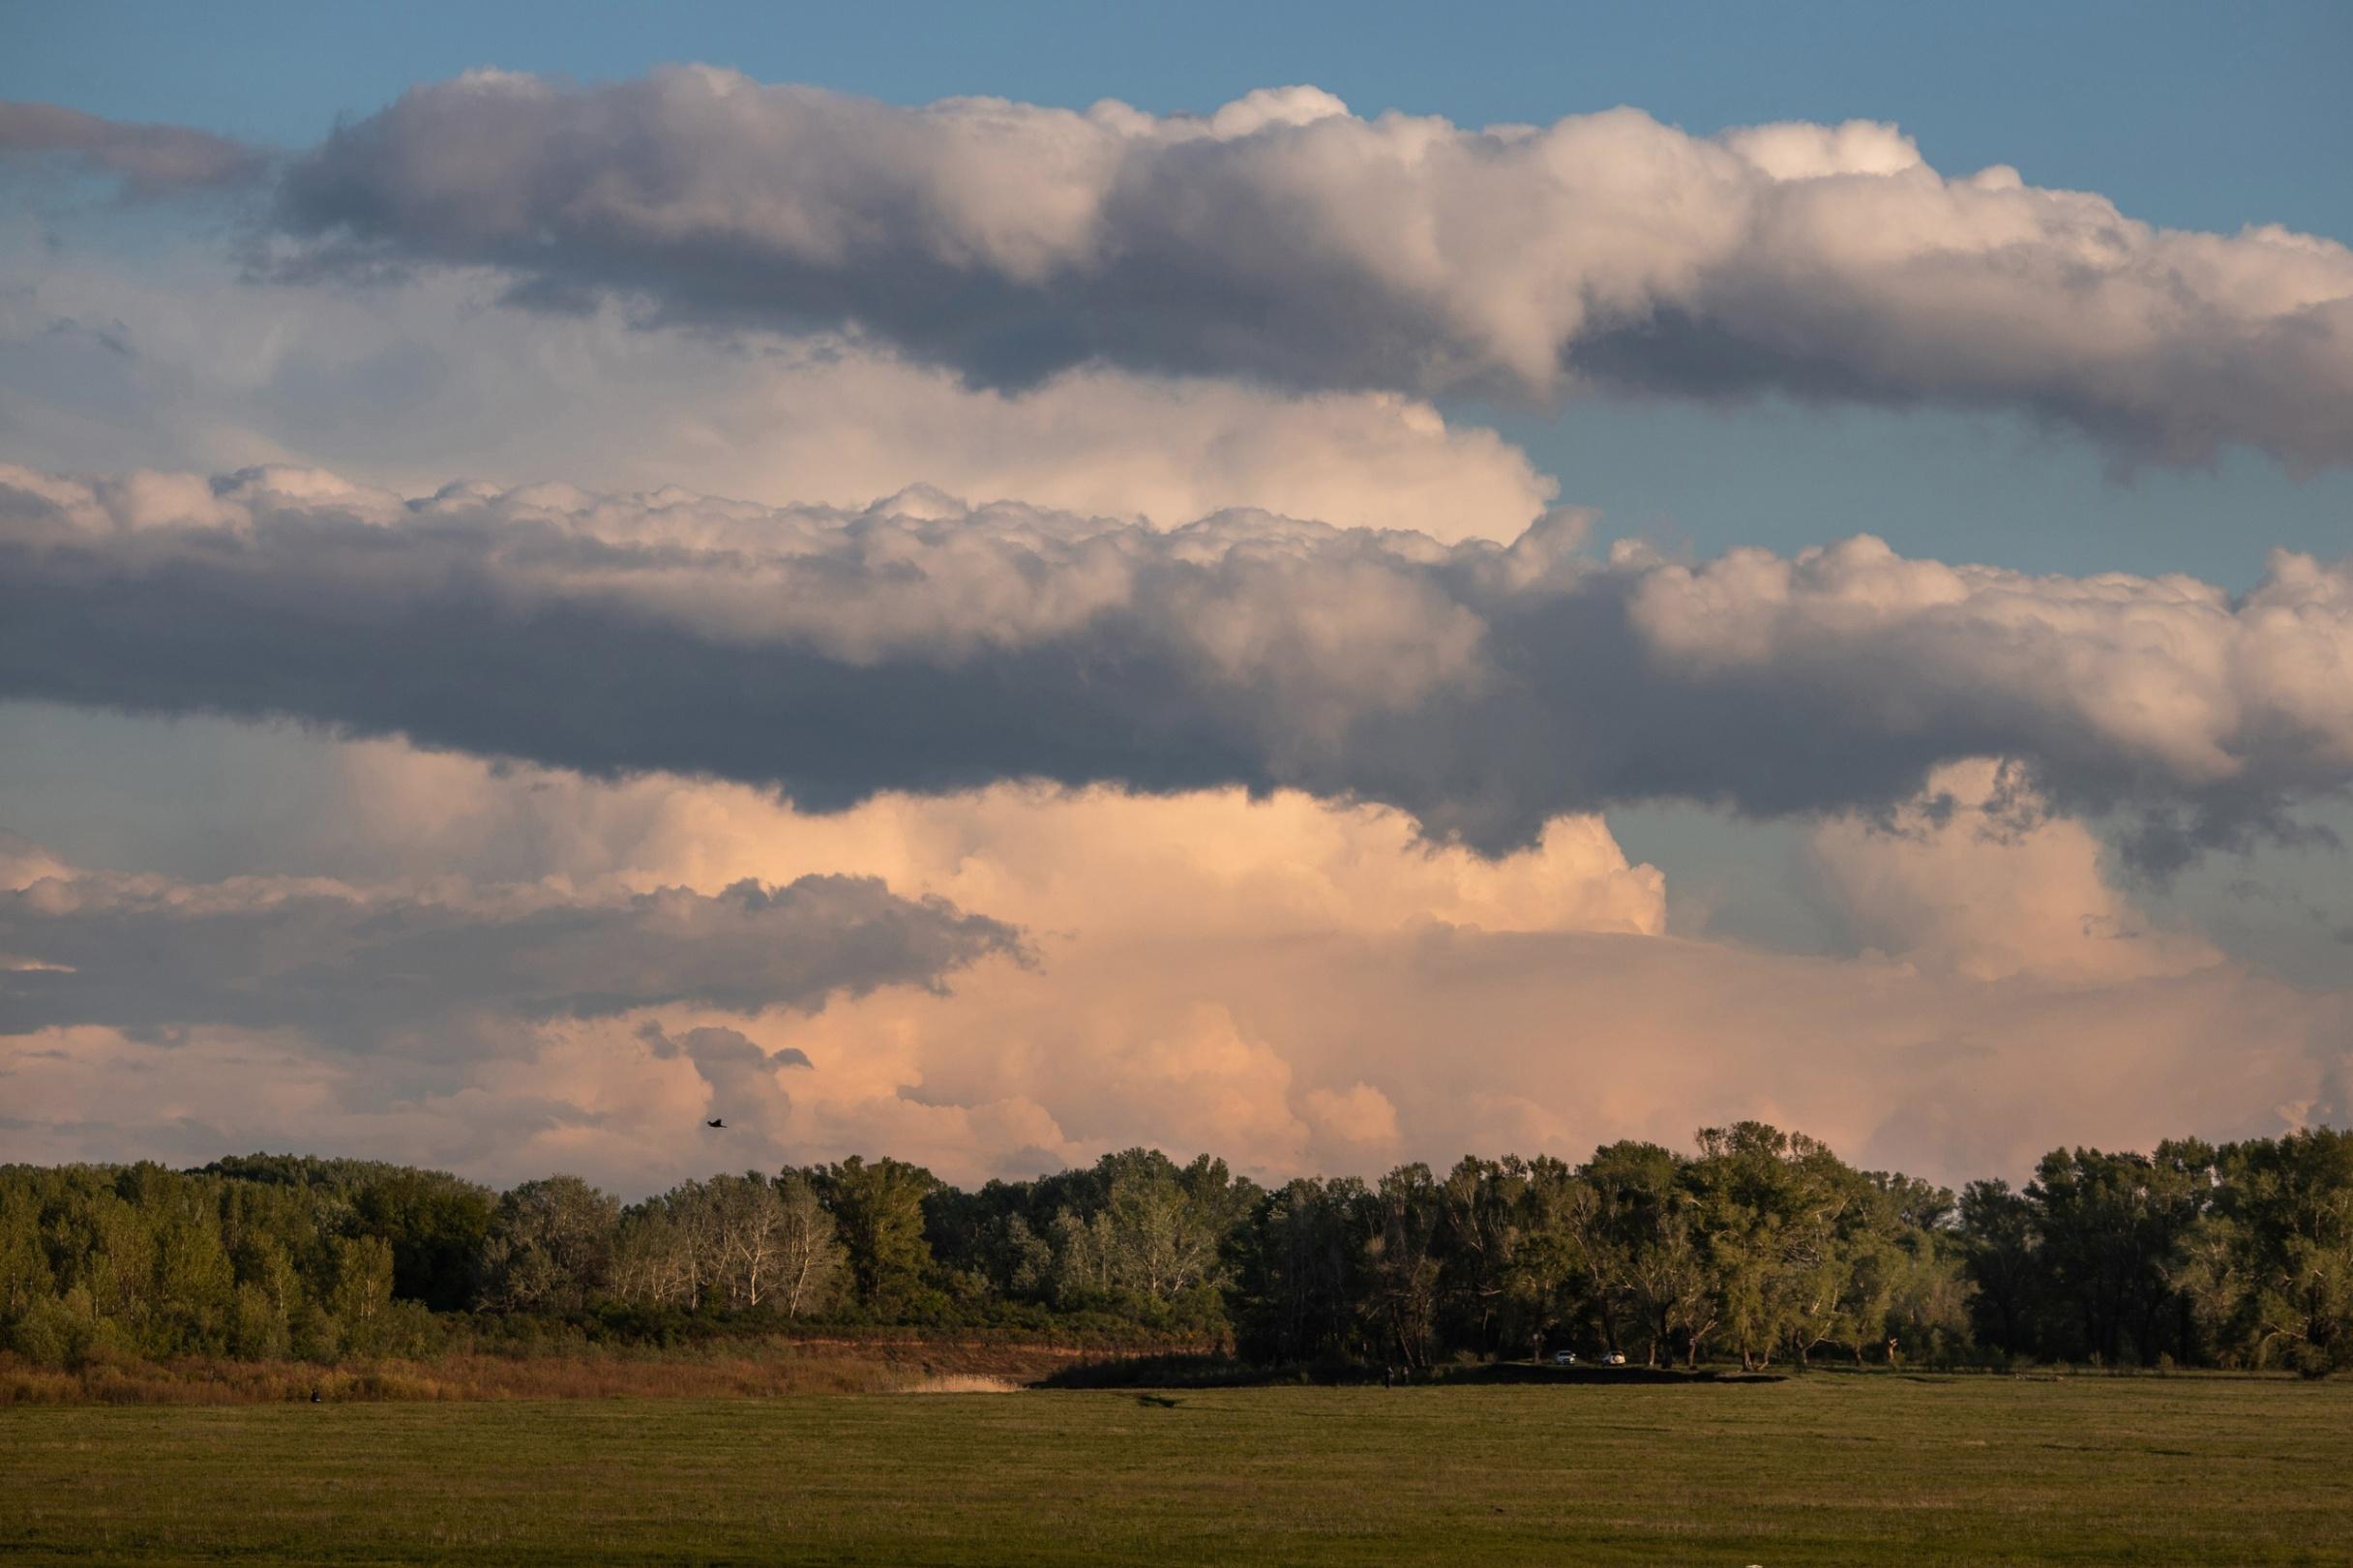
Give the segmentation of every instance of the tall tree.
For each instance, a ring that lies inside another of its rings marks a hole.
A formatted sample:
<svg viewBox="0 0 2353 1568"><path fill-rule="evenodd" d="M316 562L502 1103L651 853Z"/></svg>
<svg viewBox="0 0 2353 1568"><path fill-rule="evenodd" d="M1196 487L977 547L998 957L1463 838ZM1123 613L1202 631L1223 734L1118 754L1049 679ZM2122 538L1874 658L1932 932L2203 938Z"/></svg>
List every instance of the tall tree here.
<svg viewBox="0 0 2353 1568"><path fill-rule="evenodd" d="M1973 1287L1968 1309L1978 1341L2008 1355L2029 1355L2040 1349L2040 1338L2038 1332L2043 1291L2036 1203L1999 1179L1981 1179L1966 1184L1959 1202L1960 1230L1967 1272Z"/></svg>
<svg viewBox="0 0 2353 1568"><path fill-rule="evenodd" d="M774 1184L778 1204L776 1278L776 1301L789 1318L823 1312L830 1306L847 1264L847 1254L837 1237L835 1223L805 1175L789 1169Z"/></svg>
<svg viewBox="0 0 2353 1568"><path fill-rule="evenodd" d="M1439 1189L1427 1166L1416 1163L1390 1171L1359 1202L1365 1240L1362 1277L1366 1287L1362 1307L1369 1339L1385 1359L1393 1356L1409 1369L1429 1366L1436 1346L1442 1268L1437 1250L1443 1209Z"/></svg>
<svg viewBox="0 0 2353 1568"><path fill-rule="evenodd" d="M1236 1345L1242 1355L1260 1362L1315 1361L1355 1354L1359 1346L1356 1308L1366 1262L1355 1217L1366 1198L1362 1183L1351 1177L1326 1180L1301 1178L1264 1196L1237 1245Z"/></svg>
<svg viewBox="0 0 2353 1568"><path fill-rule="evenodd" d="M482 1291L485 1304L500 1311L579 1312L608 1283L619 1215L618 1202L575 1175L558 1175L521 1184L502 1198L484 1253Z"/></svg>
<svg viewBox="0 0 2353 1568"><path fill-rule="evenodd" d="M2192 1229L2177 1278L2195 1305L2201 1326L2219 1352L2233 1362L2257 1366L2286 1364L2313 1374L2353 1368L2353 1132L2318 1128L2225 1147L2216 1158L2219 1177L2213 1208Z"/></svg>
<svg viewBox="0 0 2353 1568"><path fill-rule="evenodd" d="M476 1270L497 1210L497 1196L484 1187L442 1172L394 1169L364 1181L350 1195L351 1223L356 1228L383 1237L392 1248L394 1295L418 1301L434 1310L453 1310L466 1306L479 1290Z"/></svg>
<svg viewBox="0 0 2353 1568"><path fill-rule="evenodd" d="M1650 1365L1663 1364L1681 1335L1686 1358L1695 1360L1715 1319L1714 1296L1683 1159L1659 1144L1626 1141L1601 1147L1578 1174L1590 1197L1573 1199L1569 1213L1594 1284L1598 1320L1606 1349L1620 1352L1639 1338Z"/></svg>
<svg viewBox="0 0 2353 1568"><path fill-rule="evenodd" d="M887 1157L869 1163L856 1155L807 1173L810 1183L835 1220L860 1304L879 1316L907 1310L925 1289L933 1259L925 1232L924 1198L938 1183L927 1169Z"/></svg>
<svg viewBox="0 0 2353 1568"><path fill-rule="evenodd" d="M2044 1350L2114 1364L2153 1361L2159 1354L2185 1350L2169 1270L2178 1250L2212 1198L2211 1155L2201 1147L2177 1146L2165 1159L2083 1148L2051 1152L2040 1162L2025 1195L2037 1235L2040 1277L2048 1310L2042 1326Z"/></svg>

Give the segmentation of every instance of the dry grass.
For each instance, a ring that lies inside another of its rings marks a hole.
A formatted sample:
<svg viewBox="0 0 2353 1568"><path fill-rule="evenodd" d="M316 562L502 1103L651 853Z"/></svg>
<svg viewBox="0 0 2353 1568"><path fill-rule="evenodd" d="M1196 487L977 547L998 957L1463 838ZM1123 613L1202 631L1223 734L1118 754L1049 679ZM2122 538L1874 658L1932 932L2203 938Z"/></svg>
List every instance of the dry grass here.
<svg viewBox="0 0 2353 1568"><path fill-rule="evenodd" d="M527 1399L747 1398L893 1392L918 1388L945 1392L1008 1389L1034 1382L1082 1359L1077 1353L1049 1347L964 1343L775 1342L731 1347L724 1352L623 1352L565 1355L452 1354L426 1361L391 1360L340 1366L198 1359L93 1365L74 1371L50 1371L0 1354L0 1405L224 1405L310 1402L313 1392L328 1403L433 1402Z"/></svg>
<svg viewBox="0 0 2353 1568"><path fill-rule="evenodd" d="M931 1377L908 1387L905 1392L919 1394L990 1394L1019 1392L1024 1385L1000 1377L972 1375L955 1375Z"/></svg>

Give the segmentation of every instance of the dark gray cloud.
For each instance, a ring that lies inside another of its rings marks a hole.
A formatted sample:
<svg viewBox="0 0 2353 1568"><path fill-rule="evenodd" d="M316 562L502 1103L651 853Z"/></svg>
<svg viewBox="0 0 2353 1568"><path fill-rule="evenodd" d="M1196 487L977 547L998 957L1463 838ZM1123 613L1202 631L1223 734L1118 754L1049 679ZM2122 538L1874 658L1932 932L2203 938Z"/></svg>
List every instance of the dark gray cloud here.
<svg viewBox="0 0 2353 1568"><path fill-rule="evenodd" d="M2013 408L2081 429L2128 455L2187 462L2244 442L2304 466L2353 460L2353 251L2272 227L2222 235L2162 230L2129 219L2099 194L2029 188L2009 168L1946 179L1890 126L1775 125L1696 138L1630 109L1482 132L1393 113L1365 121L1310 87L1260 92L1206 118L1154 117L1110 103L1082 113L977 99L909 108L696 67L591 87L489 72L416 89L296 161L278 192L288 273L450 264L503 269L518 302L562 311L615 293L646 302L652 318L863 330L988 383L1020 386L1083 362L1328 386L1546 398L1588 384L1709 398L1779 391L1811 398Z"/></svg>
<svg viewBox="0 0 2353 1568"><path fill-rule="evenodd" d="M2127 809L2183 841L2206 845L2279 824L2284 808L2353 781L2353 576L2291 554L2245 600L2186 578L2050 577L1901 558L1868 537L1787 558L1749 549L1692 566L1626 550L1594 562L1558 521L1503 547L1226 514L1170 532L1000 504L969 513L931 496L911 515L531 489L455 488L417 503L294 470L95 483L0 472L0 695L135 711L268 715L608 775L658 769L759 783L821 811L892 789L933 793L1023 778L1168 791L1232 784L1381 801L1413 812L1432 833L1494 850L1531 841L1547 815L1640 799L1687 798L1764 814L1883 806L1911 797L1940 761L2009 757L2063 811Z"/></svg>
<svg viewBox="0 0 2353 1568"><path fill-rule="evenodd" d="M62 160L94 173L119 178L130 194L153 197L182 191L234 187L257 182L269 166L266 155L245 144L184 127L121 122L50 104L0 101L0 155Z"/></svg>
<svg viewBox="0 0 2353 1568"><path fill-rule="evenodd" d="M789 1046L770 1051L737 1030L711 1025L689 1029L672 1038L656 1023L649 1021L640 1027L639 1034L658 1057L687 1056L704 1070L703 1077L715 1081L709 1068L722 1064L761 1069L809 1068L813 1065L805 1052Z"/></svg>
<svg viewBox="0 0 2353 1568"><path fill-rule="evenodd" d="M737 1137L767 1135L777 1156L784 1154L784 1143L775 1137L791 1115L791 1097L776 1077L779 1069L813 1069L807 1053L787 1046L771 1050L735 1029L712 1026L694 1027L671 1036L650 1020L640 1026L637 1034L658 1059L686 1058L712 1092L712 1105L730 1118Z"/></svg>
<svg viewBox="0 0 2353 1568"><path fill-rule="evenodd" d="M745 1014L775 1008L814 1011L832 997L892 985L938 986L946 974L987 955L1022 953L1012 929L935 900L903 900L873 877L809 876L774 889L745 880L707 897L679 887L632 895L571 897L534 885L372 890L296 878L242 878L194 885L107 873L62 873L0 895L0 1035L79 1023L143 1031L209 1024L301 1031L319 1040L356 1046L432 1025L611 1016L676 1004ZM712 1044L692 1032L686 1043L700 1063Z"/></svg>

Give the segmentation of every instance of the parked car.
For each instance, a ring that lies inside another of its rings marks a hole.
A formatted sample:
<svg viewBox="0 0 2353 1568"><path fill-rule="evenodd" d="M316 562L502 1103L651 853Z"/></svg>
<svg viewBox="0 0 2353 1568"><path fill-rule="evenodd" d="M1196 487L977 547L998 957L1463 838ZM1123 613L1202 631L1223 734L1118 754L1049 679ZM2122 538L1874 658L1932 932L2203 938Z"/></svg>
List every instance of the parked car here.
<svg viewBox="0 0 2353 1568"><path fill-rule="evenodd" d="M1623 1352L1610 1351L1603 1354L1599 1359L1602 1364L1613 1366L1622 1366L1626 1364L1626 1358Z"/></svg>
<svg viewBox="0 0 2353 1568"><path fill-rule="evenodd" d="M1555 1353L1553 1361L1556 1366L1574 1366L1577 1362L1577 1357L1573 1351L1564 1350Z"/></svg>

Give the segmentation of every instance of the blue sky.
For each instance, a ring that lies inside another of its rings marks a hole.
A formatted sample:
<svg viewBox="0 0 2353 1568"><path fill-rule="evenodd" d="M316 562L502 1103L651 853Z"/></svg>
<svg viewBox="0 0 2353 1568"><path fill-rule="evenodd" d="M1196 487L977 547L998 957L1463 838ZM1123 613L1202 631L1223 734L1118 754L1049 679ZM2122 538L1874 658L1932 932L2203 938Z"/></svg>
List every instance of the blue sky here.
<svg viewBox="0 0 2353 1568"><path fill-rule="evenodd" d="M608 79L678 59L730 66L766 80L806 80L907 104L970 92L1071 105L1116 96L1156 112L1206 109L1258 86L1311 80L1366 112L1392 107L1476 123L1541 120L1628 103L1696 132L1781 118L1899 120L1941 169L2011 162L2035 184L2100 189L2156 222L2224 229L2265 221L2339 236L2353 231L2353 183L2341 177L2353 119L2342 77L2353 49L2353 12L2325 0L2243 7L2093 0L2059 6L2004 0L1956 8L1861 4L1062 4L826 6L686 0L659 6L551 3L250 4L217 7L97 0L67 6L12 0L0 94L49 99L117 117L173 121L292 145L313 139L336 114L368 112L411 84L483 64Z"/></svg>

